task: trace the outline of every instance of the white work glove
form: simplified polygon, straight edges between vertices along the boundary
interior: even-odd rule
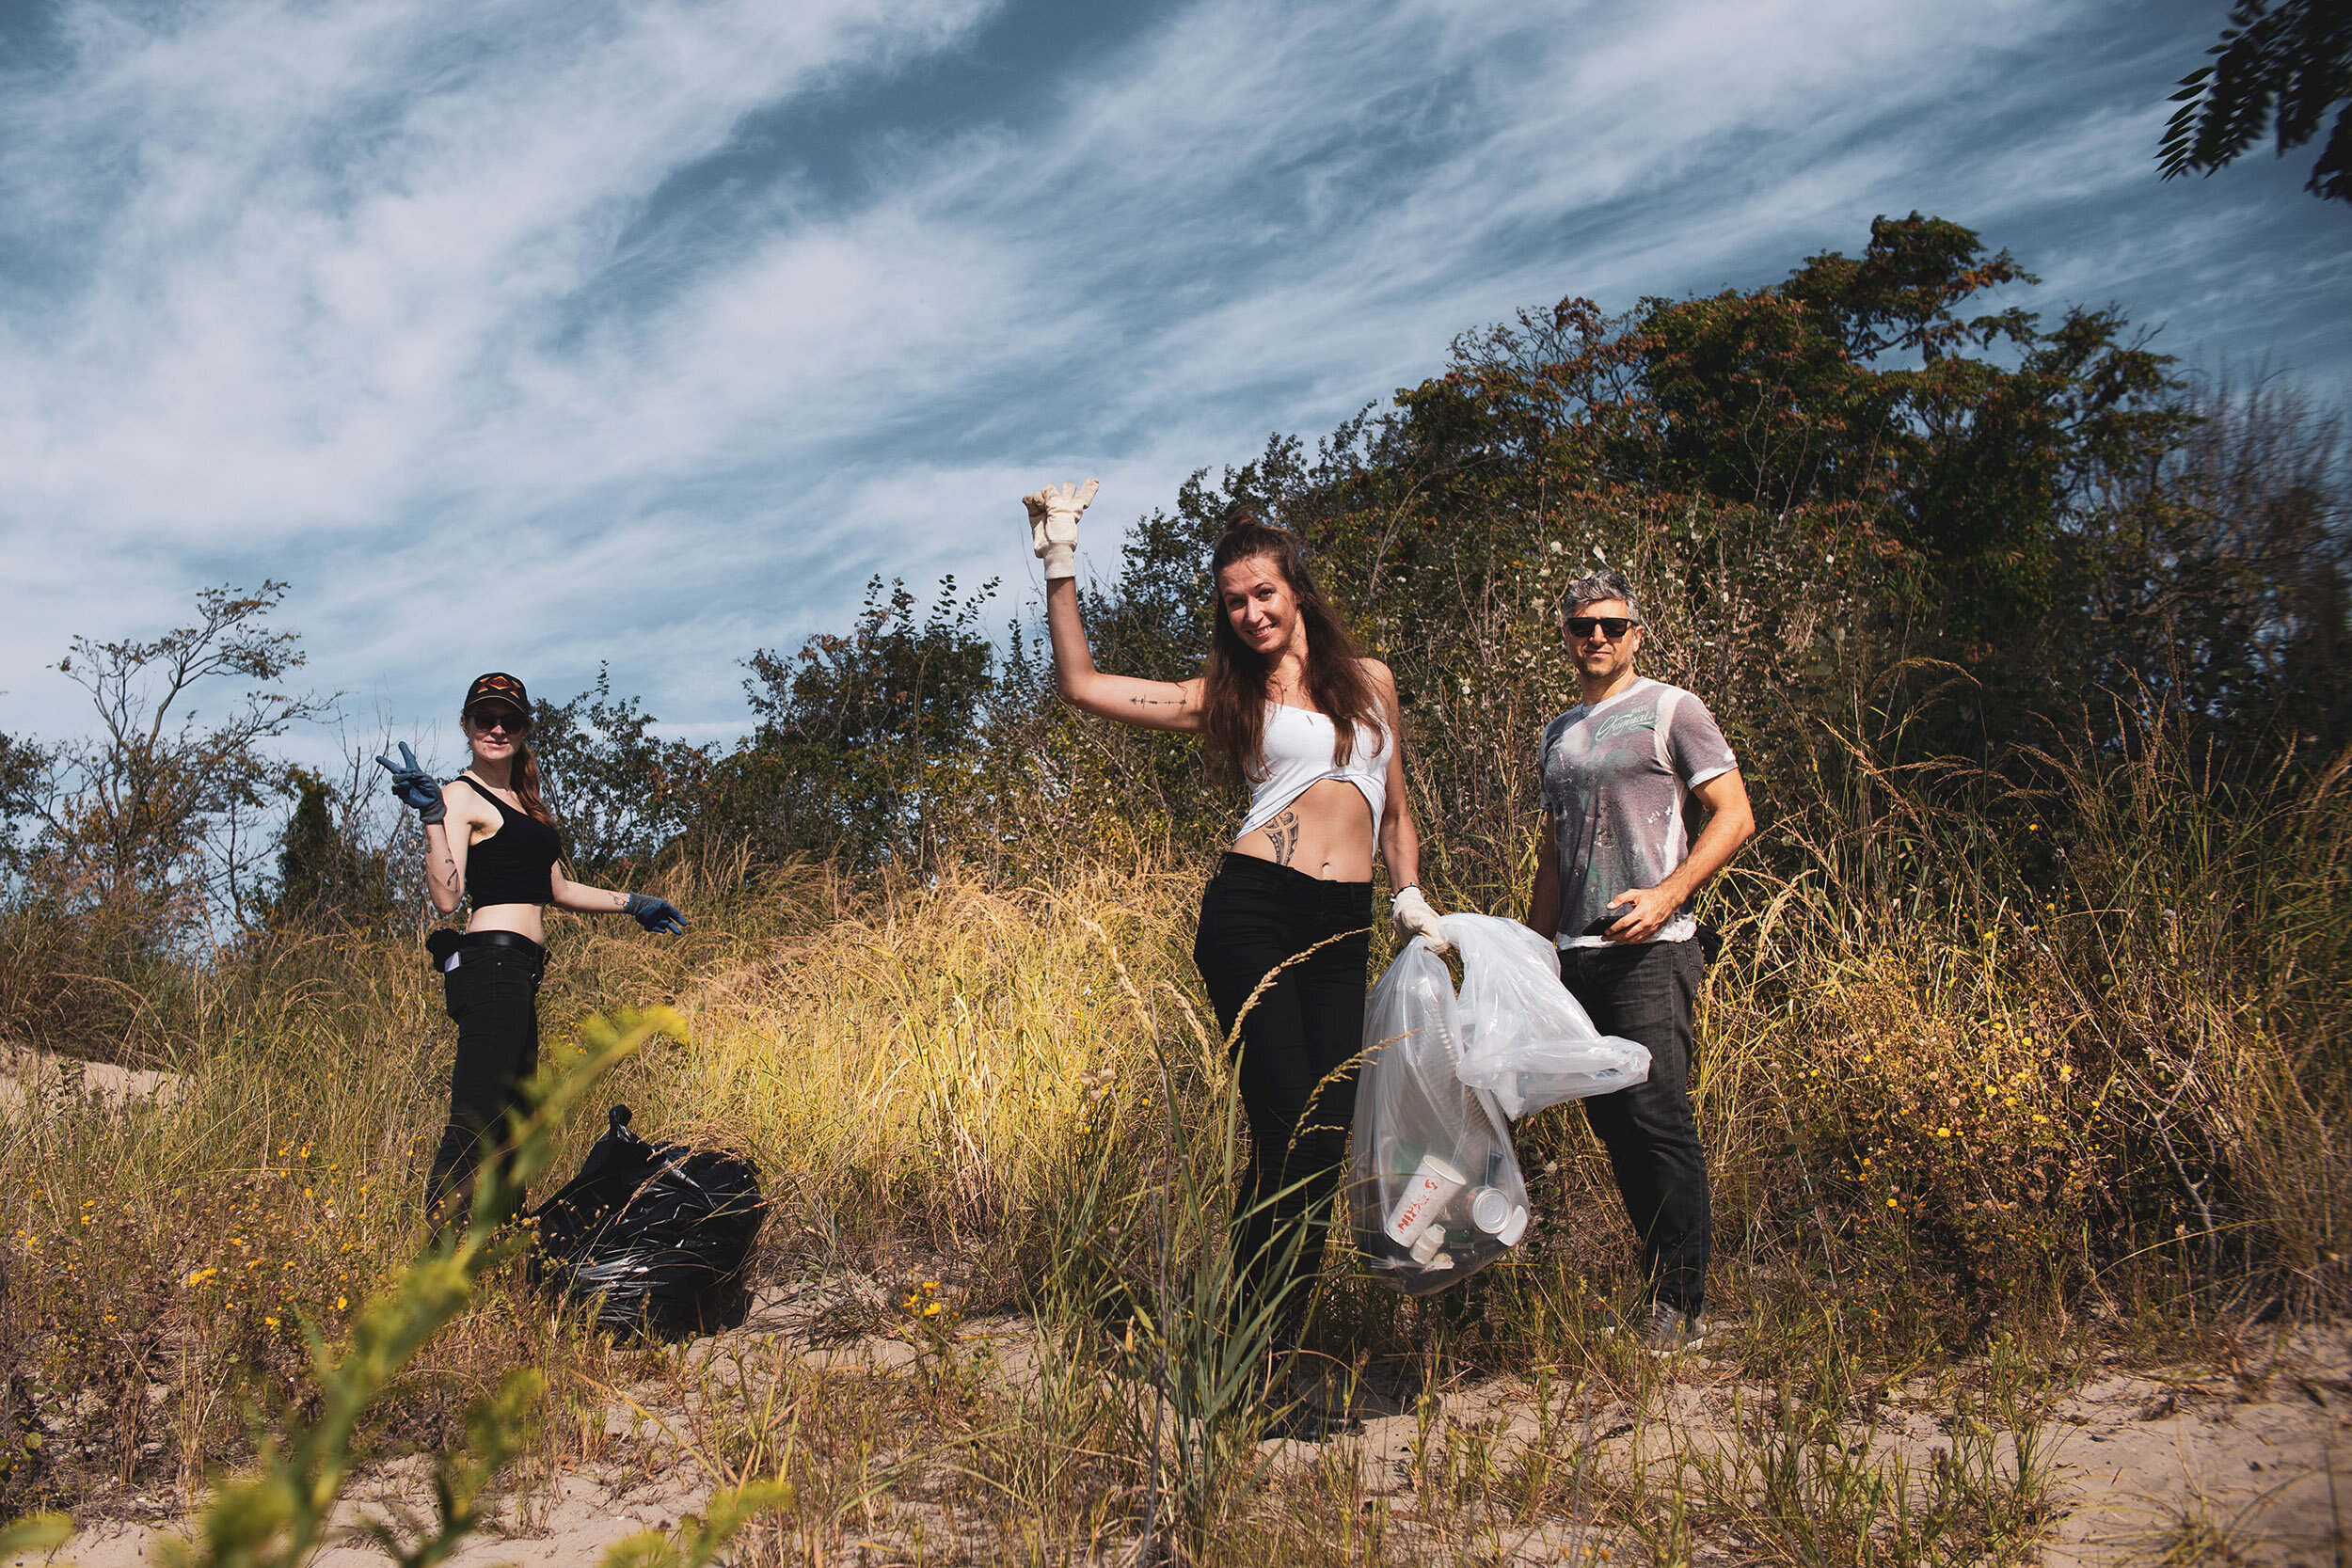
[[[1452,944],[1441,933],[1438,915],[1422,895],[1417,885],[1411,885],[1398,892],[1391,900],[1392,931],[1400,948],[1417,935],[1425,938],[1432,952],[1441,955],[1451,951]]]
[[[1074,556],[1079,518],[1097,492],[1099,481],[1091,477],[1081,484],[1048,484],[1036,493],[1023,497],[1031,523],[1034,553],[1043,563],[1043,577],[1048,580],[1075,577]]]

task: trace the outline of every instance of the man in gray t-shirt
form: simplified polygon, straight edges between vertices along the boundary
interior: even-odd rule
[[[1540,755],[1543,806],[1553,828],[1552,851],[1561,889],[1556,940],[1561,946],[1606,946],[1613,939],[1602,933],[1619,922],[1622,895],[1664,884],[1688,859],[1696,832],[1696,791],[1738,768],[1738,761],[1715,721],[1697,697],[1680,689],[1638,676],[1611,696],[1571,709],[1545,727]],[[1691,902],[1687,896],[1649,941],[1685,942],[1696,935]]]
[[[1547,852],[1539,859],[1529,925],[1558,946],[1564,984],[1604,1032],[1638,1040],[1651,1051],[1651,1070],[1644,1085],[1582,1101],[1589,1122],[1605,1146],[1642,1252],[1649,1303],[1638,1327],[1652,1350],[1689,1348],[1699,1339],[1711,1227],[1708,1177],[1688,1094],[1693,1004],[1703,967],[1691,905],[1698,890],[1754,834],[1753,817],[1734,752],[1696,695],[1635,674],[1633,661],[1644,634],[1632,590],[1617,573],[1604,569],[1571,585],[1564,606],[1564,631],[1579,672],[1581,704],[1545,727],[1540,756]]]

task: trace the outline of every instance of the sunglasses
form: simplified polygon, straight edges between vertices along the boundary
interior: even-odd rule
[[[1573,638],[1581,640],[1592,636],[1597,627],[1607,640],[1613,641],[1625,636],[1630,628],[1643,624],[1632,618],[1577,616],[1566,618],[1565,624],[1567,633]]]
[[[477,709],[469,712],[467,716],[477,729],[485,733],[498,732],[512,736],[527,735],[532,727],[532,721],[506,709]]]

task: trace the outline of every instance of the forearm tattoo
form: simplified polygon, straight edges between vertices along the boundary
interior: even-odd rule
[[[1271,844],[1276,864],[1289,866],[1295,857],[1301,826],[1294,812],[1286,809],[1263,830]]]

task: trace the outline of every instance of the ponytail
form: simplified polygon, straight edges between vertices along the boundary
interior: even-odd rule
[[[526,814],[536,821],[552,826],[555,819],[543,799],[540,770],[533,752],[527,741],[518,739],[509,780]]]

